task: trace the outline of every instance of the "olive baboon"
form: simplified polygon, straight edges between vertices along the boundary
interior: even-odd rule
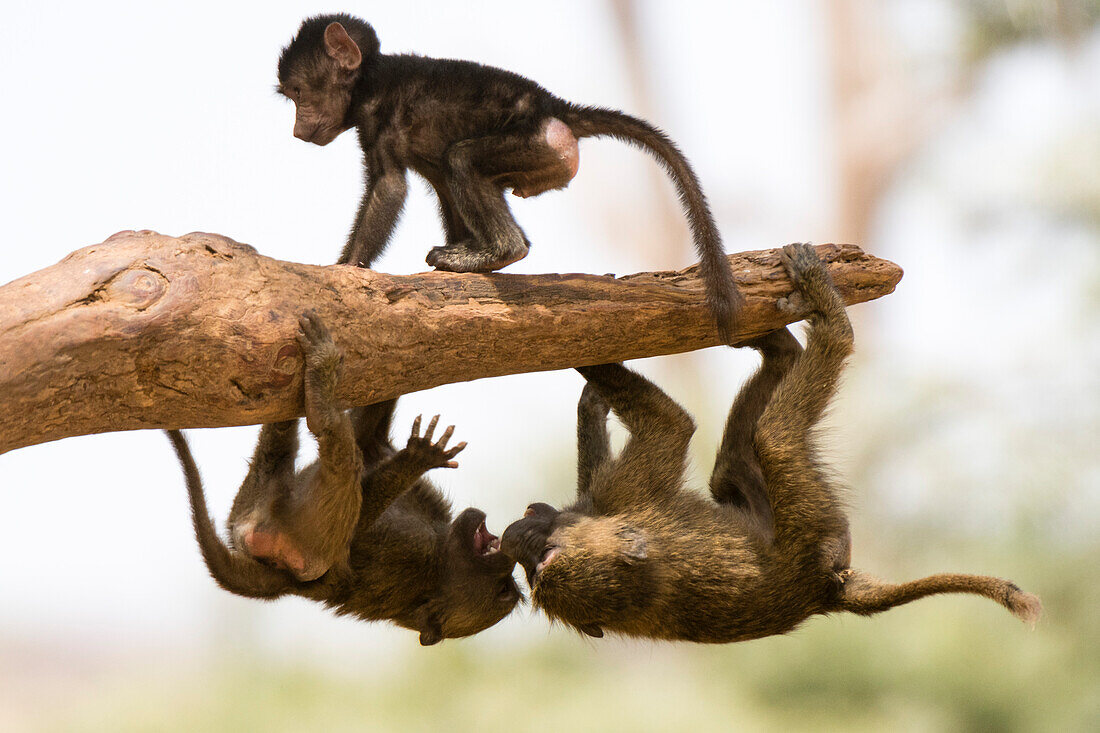
[[[675,144],[663,133],[646,122],[614,110],[577,105],[558,98],[534,82],[515,73],[467,61],[436,59],[422,56],[382,54],[376,33],[369,23],[344,13],[306,18],[278,60],[278,91],[296,104],[294,136],[323,147],[351,127],[356,127],[365,166],[365,191],[340,262],[359,266],[372,262],[389,241],[407,197],[406,171],[411,169],[426,179],[438,196],[446,243],[429,251],[426,261],[438,269],[459,272],[485,272],[499,269],[528,255],[529,242],[512,215],[503,194],[509,188],[516,196],[527,197],[566,187],[579,169],[578,137],[609,136],[637,146],[654,155],[672,178],[690,224],[711,309],[724,342],[731,338],[741,299],[714,220],[695,173]]]
[[[449,503],[421,474],[433,468],[458,466],[453,459],[466,443],[447,448],[453,425],[433,444],[437,415],[420,436],[420,417],[415,418],[407,447],[397,451],[388,438],[396,399],[346,412],[336,408],[335,395],[343,357],[319,318],[309,313],[300,319],[299,343],[305,356],[305,409],[308,428],[318,441],[319,459],[299,472],[293,470],[298,446],[297,420],[264,425],[247,475],[237,495],[228,520],[229,547],[222,543],[209,516],[197,467],[181,431],[167,431],[184,469],[198,544],[212,577],[225,589],[242,596],[270,599],[290,593],[321,602],[338,612],[369,620],[387,620],[419,632],[421,645],[477,633],[504,618],[522,597],[511,575],[515,563],[499,551],[499,540],[486,529],[484,512],[467,508],[452,521]]]
[[[811,615],[839,611],[870,615],[934,593],[975,593],[996,601],[1025,621],[1034,622],[1042,610],[1038,599],[1005,580],[974,575],[942,574],[898,585],[884,583],[851,567],[848,523],[831,481],[818,463],[810,433],[836,389],[844,361],[852,350],[852,332],[842,301],[812,246],[788,245],[780,255],[797,291],[778,306],[805,315],[810,325],[804,353],[785,328],[750,343],[763,352],[763,364],[733,404],[710,484],[713,501],[682,490],[687,445],[695,427],[689,415],[656,386],[617,363],[578,369],[587,381],[578,406],[578,498],[564,511],[536,503],[502,535],[502,550],[525,567],[535,605],[557,620],[595,637],[605,630],[632,636],[719,643],[752,639],[789,631]],[[619,457],[610,456],[605,421],[610,407],[631,433]]]

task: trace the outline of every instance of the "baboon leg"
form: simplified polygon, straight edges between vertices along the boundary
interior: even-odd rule
[[[547,191],[565,188],[577,173],[579,162],[579,151],[576,137],[565,123],[555,118],[546,118],[539,125],[535,133],[520,131],[502,139],[498,149],[481,161],[480,168],[483,173],[491,177],[503,188],[512,188],[514,195],[524,198],[538,195]]]
[[[482,138],[463,140],[451,146],[446,154],[445,185],[450,195],[439,198],[461,218],[462,226],[470,235],[468,239],[451,242],[429,251],[426,262],[437,269],[455,272],[486,272],[499,269],[526,256],[529,248],[528,240],[515,220],[505,199],[501,185],[483,171],[485,161],[501,153],[502,149],[517,143],[511,137],[490,136]]]
[[[254,452],[250,469],[257,464],[270,474],[292,472],[299,448],[298,427],[298,418],[267,424],[262,425],[257,445]]]
[[[577,491],[579,499],[590,498],[590,489],[593,475],[597,468],[608,460],[610,456],[609,438],[606,424],[610,405],[602,399],[594,386],[586,382],[577,406],[578,481]]]
[[[294,419],[263,425],[245,478],[233,502],[228,521],[230,530],[248,516],[256,512],[270,514],[275,497],[274,486],[289,487],[294,481],[294,466],[299,446],[298,429],[298,419]]]
[[[678,492],[682,484],[688,443],[695,428],[693,420],[677,403],[650,381],[617,363],[577,368],[580,372],[621,420],[631,435],[615,465],[613,480],[606,496],[593,497],[604,509],[634,506]]]
[[[446,244],[464,241],[470,239],[472,235],[459,213],[455,205],[454,199],[446,183],[443,173],[439,171],[424,171],[424,176],[432,187],[437,196],[439,212],[444,231]]]
[[[723,436],[709,484],[712,495],[717,502],[730,504],[751,515],[757,525],[770,534],[773,522],[772,514],[765,489],[764,478],[756,452],[754,442],[758,422],[777,385],[802,352],[801,346],[788,329],[783,328],[739,345],[753,347],[761,352],[763,360],[757,371],[742,388],[732,406],[727,419]]]
[[[846,526],[838,501],[827,480],[816,468],[809,432],[835,393],[844,362],[853,349],[852,331],[843,302],[813,248],[808,245],[789,245],[783,249],[781,257],[808,312],[809,329],[806,349],[780,380],[758,423],[755,442],[775,523],[777,542],[834,535]]]
[[[499,269],[526,256],[530,244],[512,215],[502,191],[511,187],[515,196],[526,197],[565,187],[577,172],[577,141],[567,126],[556,118],[547,118],[534,125],[524,124],[483,137],[458,141],[447,149],[443,173],[432,183],[439,196],[448,244],[430,251],[425,261],[438,269],[457,272],[484,272]]]
[[[244,596],[260,598],[276,598],[290,589],[290,581],[284,573],[265,566],[243,553],[229,549],[221,540],[208,513],[202,484],[198,469],[185,438],[180,430],[167,430],[167,434],[181,463],[187,485],[192,512],[192,519],[197,541],[210,574],[220,586],[227,590]]]
[[[335,395],[341,372],[342,355],[326,328],[314,314],[308,313],[300,319],[301,334],[299,338],[305,357],[305,407],[307,426],[318,441],[318,460],[300,474],[292,492],[276,501],[274,517],[300,551],[306,568],[294,570],[299,580],[309,580],[323,574],[331,565],[344,559],[358,518],[362,500],[360,485],[362,461],[349,414],[337,407]]]

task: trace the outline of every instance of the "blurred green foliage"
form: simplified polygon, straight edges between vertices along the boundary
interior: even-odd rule
[[[342,673],[319,670],[302,661],[226,652],[191,668],[132,670],[41,718],[35,731],[333,731],[550,730],[649,731],[769,730],[904,731],[1100,731],[1100,583],[1099,544],[1058,558],[1018,546],[989,547],[974,540],[945,546],[936,538],[937,550],[969,569],[1003,572],[1043,597],[1047,614],[1032,632],[999,607],[983,599],[957,596],[927,599],[870,620],[847,615],[814,619],[790,636],[717,647],[583,639],[559,628],[530,643],[502,644],[483,637],[420,650],[411,634],[407,653],[385,655],[386,663],[365,656],[359,669]],[[903,568],[881,568],[859,556],[865,566],[892,578],[943,569],[912,560]]]
[[[966,0],[961,4],[969,22],[966,44],[967,55],[973,62],[984,59],[1002,47],[1033,39],[1055,37],[1071,42],[1100,21],[1100,0]]]

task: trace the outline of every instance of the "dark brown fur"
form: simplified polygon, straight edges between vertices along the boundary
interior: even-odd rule
[[[852,331],[842,302],[812,247],[792,244],[783,250],[783,259],[797,292],[779,306],[805,315],[811,325],[804,353],[785,328],[749,344],[763,351],[763,364],[733,404],[710,484],[713,501],[682,489],[687,445],[695,427],[689,415],[657,387],[619,364],[580,368],[587,382],[578,407],[578,500],[561,513],[546,504],[535,504],[503,534],[502,549],[526,567],[534,603],[552,617],[596,637],[606,630],[632,636],[717,643],[746,640],[790,631],[811,615],[839,611],[869,615],[934,593],[975,593],[999,602],[1024,621],[1035,622],[1041,609],[1038,599],[1005,580],[971,575],[939,575],[898,585],[885,584],[851,568],[848,524],[834,488],[817,460],[810,433],[835,391],[844,362],[852,348]],[[605,425],[609,406],[631,433],[619,457],[610,456]]]
[[[374,28],[358,18],[342,14],[308,18],[279,58],[279,91],[296,103],[295,136],[323,146],[347,129],[357,128],[366,170],[364,195],[340,263],[368,264],[385,248],[399,217],[406,197],[406,171],[410,168],[428,181],[438,196],[446,243],[430,251],[426,262],[439,269],[461,272],[497,270],[526,256],[530,244],[512,215],[502,193],[507,189],[524,198],[566,186],[578,170],[577,138],[606,135],[644,148],[658,159],[674,181],[689,221],[707,289],[708,304],[715,315],[723,341],[730,342],[741,300],[711,213],[694,171],[672,141],[662,132],[643,121],[614,110],[576,105],[560,99],[521,75],[472,62],[380,53]]]
[[[471,507],[452,520],[448,502],[421,474],[432,468],[458,466],[452,459],[466,444],[446,448],[454,427],[449,427],[434,445],[435,418],[421,437],[419,416],[406,447],[397,451],[388,438],[395,400],[345,412],[335,407],[335,392],[341,369],[341,353],[315,315],[302,318],[300,341],[305,357],[305,403],[308,429],[318,439],[319,459],[296,474],[294,467],[298,444],[296,420],[264,425],[248,473],[233,504],[228,523],[230,545],[223,544],[209,516],[197,467],[181,431],[167,431],[184,469],[198,542],[211,575],[225,590],[248,597],[270,599],[289,594],[305,597],[365,620],[387,620],[419,632],[422,645],[473,634],[495,624],[512,610],[521,595],[512,577],[513,561],[497,551],[499,544],[484,526],[485,513]]]

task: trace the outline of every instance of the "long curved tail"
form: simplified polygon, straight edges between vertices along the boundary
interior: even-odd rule
[[[222,588],[238,595],[256,598],[274,598],[286,592],[289,587],[287,579],[278,571],[261,565],[256,561],[233,552],[226,546],[218,535],[208,511],[200,474],[185,437],[180,430],[165,430],[166,434],[171,442],[182,467],[189,495],[193,525],[203,558],[212,577]]]
[[[839,609],[863,615],[872,615],[930,595],[949,593],[969,593],[986,597],[1002,605],[1018,618],[1033,627],[1041,615],[1042,605],[1037,596],[1024,592],[1012,582],[995,577],[958,574],[938,574],[901,584],[889,584],[854,569],[843,585]]]
[[[737,319],[743,298],[738,290],[713,217],[699,182],[688,161],[669,137],[649,123],[616,110],[572,105],[559,115],[576,137],[607,136],[638,146],[652,154],[663,166],[675,185],[691,229],[694,243],[700,262],[700,271],[706,287],[707,303],[717,322],[720,336],[725,344],[732,343]]]

